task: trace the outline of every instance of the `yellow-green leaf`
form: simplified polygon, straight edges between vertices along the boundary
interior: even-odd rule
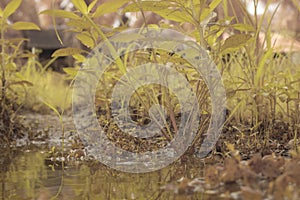
[[[40,30],[40,28],[35,24],[31,22],[17,22],[11,25],[12,29],[17,30]]]
[[[110,39],[114,42],[124,42],[137,41],[145,38],[144,36],[138,33],[133,33],[129,35],[127,34],[120,35],[116,38]]]
[[[60,111],[59,113],[58,108],[57,110],[54,106],[42,99],[41,99],[43,103],[56,113],[60,119],[61,121],[61,116],[62,118]]]
[[[202,27],[206,27],[208,23],[218,15],[213,11],[211,12],[208,10],[204,9],[203,13],[207,13],[207,15],[202,15],[201,13],[200,19],[200,23]],[[205,16],[205,18],[201,18],[204,16]]]
[[[95,12],[93,17],[95,17],[96,18],[108,13],[111,13],[119,11],[117,10],[119,9],[126,3],[130,1],[131,0],[112,0],[114,1],[109,1],[104,3],[99,6],[98,7]]]
[[[99,36],[98,32],[96,31],[98,30],[93,30],[95,29],[91,30],[91,33],[90,33],[92,37],[94,40],[94,41],[98,41],[97,40]]]
[[[76,61],[82,63],[86,61],[86,57],[80,54],[76,54],[72,56]]]
[[[94,7],[98,1],[99,0],[95,0],[89,4],[88,9],[88,13],[90,13],[90,12]]]
[[[81,19],[78,15],[74,14],[74,13],[63,10],[47,10],[43,11],[39,14],[45,14],[51,16],[64,18],[75,19]]]
[[[13,85],[29,86],[34,86],[33,83],[30,82],[26,80],[22,80],[20,81],[10,82],[8,85],[9,87]]]
[[[207,22],[208,24],[210,20],[216,16],[214,12],[214,9],[223,1],[221,0],[213,0],[209,5],[207,8],[200,9],[199,12],[201,9],[200,17],[200,21],[202,24],[202,25],[206,26]]]
[[[15,12],[19,7],[22,1],[23,0],[14,0],[10,1],[6,7],[5,6],[3,13],[3,17],[6,19],[7,18]]]
[[[273,55],[273,51],[274,53],[273,49],[269,48],[267,52],[265,52],[265,53],[260,60],[258,64],[257,71],[256,71],[254,83],[256,87],[258,87],[262,86],[261,83],[262,85],[261,81],[263,77],[265,69],[265,64],[269,58],[270,59]]]
[[[79,33],[81,34],[77,34],[76,37],[80,42],[89,48],[93,48],[95,44],[94,41],[91,36],[86,33]]]
[[[226,39],[225,42],[221,48],[221,50],[223,53],[226,49],[226,51],[235,50],[245,45],[252,37],[251,35],[247,34],[235,34]]]
[[[67,22],[66,23],[69,27],[73,27],[77,29],[75,30],[89,29],[91,25],[82,19],[71,19]]]
[[[145,11],[151,11],[161,16],[166,19],[172,20],[178,22],[188,22],[193,23],[193,19],[190,12],[189,14],[187,10],[182,9],[179,5],[175,4],[170,4],[170,2],[162,1],[139,1],[141,2],[129,4],[123,11],[123,13],[126,12],[137,12],[141,10],[141,9]]]
[[[76,77],[77,74],[79,70],[79,68],[63,68],[63,71],[67,73],[66,74],[70,75],[72,78]]]
[[[166,19],[171,20],[178,22],[188,22],[193,23],[194,21],[190,14],[186,11],[184,10],[179,10],[166,9],[162,10],[152,11]]]
[[[240,23],[236,24],[233,24],[232,27],[237,30],[241,31],[245,31],[254,32],[255,30],[255,29],[252,25],[248,24],[245,24]]]
[[[209,4],[209,8],[211,12],[224,0],[214,0]]]
[[[126,8],[124,8],[123,13],[128,12],[137,12],[141,10],[142,7],[143,11],[155,11],[167,9],[170,7],[170,3],[169,2],[155,1],[141,1],[138,3],[132,3],[126,6]]]
[[[57,57],[70,56],[83,53],[87,51],[84,51],[84,50],[77,48],[73,48],[67,47],[69,48],[64,48],[56,50],[52,55],[52,57]]]
[[[3,11],[1,7],[0,8],[0,17],[3,17]]]
[[[79,11],[83,14],[88,14],[88,9],[87,5],[84,0],[71,0],[75,7]]]

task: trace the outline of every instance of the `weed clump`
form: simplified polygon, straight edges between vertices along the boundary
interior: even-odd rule
[[[0,142],[5,145],[10,144],[17,138],[22,136],[22,131],[24,131],[24,127],[21,124],[17,113],[20,107],[17,103],[18,95],[13,87],[17,85],[24,86],[30,83],[21,79],[17,77],[18,66],[18,61],[20,61],[20,58],[25,58],[30,55],[22,51],[21,46],[25,39],[15,39],[17,38],[11,39],[5,37],[8,30],[12,30],[16,30],[14,31],[33,29],[34,30],[39,30],[39,28],[34,24],[30,22],[17,22],[10,25],[8,19],[19,7],[22,1],[20,0],[11,0],[4,9],[0,8],[0,22],[1,26],[0,31],[0,79],[1,83],[0,88]]]

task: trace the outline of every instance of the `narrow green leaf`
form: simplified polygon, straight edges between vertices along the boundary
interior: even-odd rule
[[[273,55],[273,51],[274,53],[273,49],[269,48],[267,52],[263,55],[258,64],[258,66],[255,76],[255,78],[254,82],[256,87],[257,87],[261,86],[261,82],[265,69],[265,65],[266,61],[272,57]]]
[[[204,27],[208,25],[210,21],[216,17],[218,15],[213,11],[210,12],[209,10],[205,9],[204,8],[204,12],[201,14],[200,19],[200,23],[202,27]],[[203,18],[204,17],[206,18]]]
[[[69,48],[64,48],[56,50],[52,55],[52,57],[58,57],[69,56],[83,53],[85,52],[84,50],[77,48],[73,48],[67,47]]]
[[[252,25],[248,24],[236,23],[238,24],[233,24],[232,27],[237,30],[241,31],[245,31],[254,32],[255,30],[255,29]]]
[[[93,40],[92,36],[89,35],[85,33],[79,33],[81,34],[77,34],[76,37],[80,42],[89,48],[93,48],[95,44],[94,40]]]
[[[213,0],[209,5],[208,7],[201,10],[200,19],[201,24],[202,22],[202,26],[206,26],[209,22],[212,19],[217,15],[214,12],[215,8],[223,1],[221,0]]]
[[[155,13],[166,19],[178,22],[188,22],[193,23],[194,21],[190,14],[188,13],[184,10],[177,10],[166,9],[162,10],[152,11]]]
[[[140,34],[136,33],[131,33],[133,34],[127,35],[128,34],[121,35],[116,38],[112,39],[113,42],[123,42],[136,41],[146,38]]]
[[[34,87],[33,83],[30,82],[26,80],[20,80],[22,81],[17,81],[9,83],[8,85],[9,87],[13,85],[30,86],[32,87],[33,85]]]
[[[11,25],[12,29],[17,30],[40,30],[40,28],[35,24],[31,22],[17,22]]]
[[[223,53],[226,49],[226,51],[235,50],[245,45],[252,37],[251,35],[247,34],[235,34],[226,39],[225,42],[221,48],[221,50]]]
[[[5,6],[3,13],[3,17],[6,19],[7,18],[15,12],[19,7],[22,1],[23,0],[14,0],[10,1],[6,7]]]
[[[95,17],[96,18],[108,13],[111,13],[119,11],[117,10],[119,9],[125,4],[131,0],[115,0],[113,1],[109,1],[104,3],[99,6],[98,7],[95,12],[93,17]]]
[[[81,32],[77,30],[89,29],[90,28],[90,24],[89,23],[85,23],[87,22],[83,19],[71,19],[67,22],[66,23],[69,27],[73,27],[79,32]]]
[[[74,78],[75,78],[79,70],[78,68],[63,68],[63,71],[70,76]]]
[[[95,6],[98,1],[99,0],[95,0],[89,4],[88,9],[88,13],[92,12],[91,11]]]
[[[206,26],[209,22],[212,19],[217,15],[214,12],[215,8],[223,1],[221,0],[213,0],[209,5],[209,6],[202,9],[201,10],[200,17],[200,21],[203,25],[201,26]]]
[[[190,12],[189,14],[187,10],[184,10],[175,4],[170,4],[170,2],[162,1],[141,1],[138,3],[134,3],[130,4],[124,8],[123,13],[128,12],[137,12],[141,10],[146,11],[151,11],[161,16],[166,19],[171,20],[178,22],[188,22],[193,23],[194,21]]]
[[[86,61],[86,57],[80,54],[76,54],[71,56],[78,62],[82,63]]]
[[[39,14],[45,14],[51,16],[64,18],[73,19],[79,19],[77,20],[81,19],[78,15],[74,14],[74,13],[63,10],[47,10],[43,11]]]
[[[209,8],[211,12],[224,0],[214,0],[209,4]]]
[[[84,0],[71,0],[71,1],[74,5],[77,10],[78,8],[78,12],[79,11],[83,14],[85,15],[88,14],[88,9],[87,5]]]
[[[0,8],[0,17],[3,17],[3,11],[1,7]]]
[[[200,17],[199,21],[200,19],[200,23],[201,22],[209,17],[209,16],[211,12],[210,13],[210,9],[207,8],[203,8],[201,11]]]
[[[42,102],[57,114],[61,121],[61,116],[62,118],[60,111],[59,113],[58,108],[57,110],[54,106],[42,99]]]
[[[123,13],[128,12],[137,12],[141,10],[142,7],[143,11],[155,11],[167,9],[170,7],[170,3],[169,2],[155,1],[140,1],[139,4],[135,3],[132,3],[128,5],[124,8]]]
[[[90,33],[94,41],[97,41],[99,36],[99,33],[95,30],[93,28],[93,31],[92,29]]]

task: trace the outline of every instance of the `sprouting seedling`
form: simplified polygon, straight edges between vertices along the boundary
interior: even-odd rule
[[[62,140],[61,147],[62,151],[61,154],[62,152],[62,157],[64,157],[64,149],[65,135],[64,131],[63,114],[64,110],[63,110],[60,112],[53,106],[49,103],[43,100],[42,100],[44,104],[48,106],[50,109],[54,111],[59,118],[60,123],[61,127],[62,135]],[[51,200],[56,199],[57,199],[57,198],[61,192],[63,187],[64,181],[64,173],[62,173],[61,178],[61,184],[55,196],[51,198]],[[62,161],[62,165],[61,166],[63,171],[64,169],[64,161]]]

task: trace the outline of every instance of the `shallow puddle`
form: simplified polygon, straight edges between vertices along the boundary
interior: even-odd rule
[[[161,170],[149,173],[139,174],[132,174],[119,172],[99,164],[91,164],[73,163],[70,165],[66,164],[64,171],[60,166],[51,166],[44,160],[48,155],[41,150],[15,150],[8,153],[1,153],[1,185],[0,189],[1,199],[10,199],[14,200],[33,199],[39,200],[54,199],[76,199],[80,200],[87,199],[98,199],[102,200],[111,199],[197,199],[216,199],[212,196],[207,196],[202,193],[195,193],[191,195],[183,194],[176,194],[172,191],[161,190],[161,187],[171,182],[175,182],[182,177],[194,178],[203,176],[203,163],[197,158],[189,158],[184,161],[178,161]]]

